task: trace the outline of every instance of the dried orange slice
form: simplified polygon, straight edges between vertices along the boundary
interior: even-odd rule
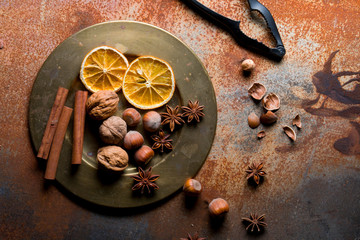
[[[100,46],[90,51],[85,57],[82,63],[80,73],[80,78],[83,83],[88,90],[92,92],[96,92],[100,90],[110,90],[117,91],[121,89],[124,75],[129,65],[128,61],[124,55],[116,49],[106,46]]]
[[[152,109],[160,107],[169,102],[173,95],[175,90],[175,77],[171,66],[164,60],[151,56],[141,56],[133,61],[130,65],[125,74],[123,82],[123,93],[126,99],[134,106],[141,109]]]

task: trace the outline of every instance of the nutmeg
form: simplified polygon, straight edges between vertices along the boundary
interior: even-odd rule
[[[111,144],[120,145],[125,136],[127,132],[127,126],[125,121],[119,117],[117,116],[111,116],[103,122],[99,128],[99,134],[102,141],[106,143]]]
[[[194,179],[188,179],[183,186],[183,190],[186,195],[191,196],[197,196],[201,193],[202,189],[200,182]]]
[[[144,165],[148,163],[154,156],[155,153],[154,152],[152,148],[146,145],[143,145],[135,152],[134,157],[135,160],[138,165]]]
[[[211,216],[218,217],[224,216],[229,210],[229,205],[226,200],[225,200],[221,198],[216,198],[211,201],[208,208],[209,208],[209,213],[210,211]]]
[[[161,123],[161,116],[158,112],[154,111],[150,111],[146,113],[145,114],[143,117],[143,126],[146,131],[153,132],[157,131],[160,127]]]
[[[265,86],[259,83],[254,83],[248,90],[248,94],[253,98],[256,100],[261,100],[264,96],[267,90]]]
[[[248,116],[248,125],[252,128],[257,128],[260,124],[260,120],[258,116],[253,112]]]
[[[136,126],[140,123],[141,119],[141,114],[134,108],[129,108],[125,109],[122,115],[122,116],[125,121],[127,125],[132,127]]]
[[[124,140],[124,147],[128,150],[132,150],[138,148],[143,145],[144,141],[144,139],[142,135],[139,132],[135,131],[130,131],[125,135]]]
[[[265,125],[269,125],[274,123],[276,122],[278,118],[275,113],[271,112],[272,111],[267,111],[266,113],[261,115],[260,120],[261,123]]]
[[[111,116],[116,113],[118,108],[119,98],[117,94],[113,91],[107,90],[101,90],[94,93],[87,99],[86,104],[86,109],[89,116],[95,120],[103,120]]]
[[[101,148],[100,148],[97,153],[97,157],[98,163],[105,167],[106,168],[115,171],[123,171],[128,165],[128,155],[125,150],[118,146],[106,146]]]
[[[241,67],[243,71],[248,71],[248,72],[253,70],[255,67],[256,66],[253,60],[251,59],[245,59],[243,62],[242,60]]]
[[[266,95],[262,101],[263,106],[266,110],[270,111],[274,111],[279,109],[280,107],[280,99],[277,95],[273,93],[269,93],[267,96]]]

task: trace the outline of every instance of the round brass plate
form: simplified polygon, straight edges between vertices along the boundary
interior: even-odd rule
[[[83,163],[78,167],[71,166],[71,160],[73,124],[71,120],[65,137],[57,171],[56,180],[72,193],[81,198],[96,204],[112,207],[123,208],[143,206],[165,198],[181,188],[186,179],[195,175],[203,164],[211,147],[215,133],[217,117],[216,101],[213,86],[203,65],[194,53],[181,41],[169,33],[157,27],[144,23],[129,21],[117,21],[98,24],[84,29],[68,38],[53,51],[42,66],[37,76],[31,93],[29,109],[29,125],[32,140],[35,148],[39,148],[46,124],[58,87],[60,86],[70,89],[65,105],[73,108],[75,91],[81,89],[85,90],[79,78],[80,66],[85,55],[92,49],[101,45],[106,45],[119,49],[131,60],[136,56],[145,55],[152,55],[165,60],[172,66],[175,74],[177,88],[173,98],[168,104],[173,107],[177,105],[187,105],[188,100],[199,100],[200,104],[205,106],[205,116],[199,124],[186,124],[170,135],[173,140],[174,150],[167,153],[157,153],[147,167],[153,166],[153,173],[161,176],[156,182],[160,188],[150,195],[139,195],[132,192],[133,180],[130,176],[137,173],[137,168],[131,157],[132,153],[129,153],[130,159],[129,167],[121,174],[114,174],[98,169],[96,158],[97,149],[103,145],[98,137],[98,129],[99,123],[87,118],[84,140]],[[117,115],[121,116],[123,109],[130,107],[120,91],[119,95],[120,99],[119,110]],[[146,144],[152,146],[150,134],[144,132],[140,124],[136,129],[144,134]],[[162,107],[156,111],[164,111],[164,107]]]

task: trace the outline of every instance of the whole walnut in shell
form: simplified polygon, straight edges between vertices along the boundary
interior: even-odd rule
[[[111,116],[117,112],[118,108],[119,98],[117,94],[113,91],[107,90],[100,90],[91,95],[87,100],[86,105],[86,109],[90,117],[96,120],[103,120]]]
[[[120,147],[118,146],[106,146],[101,148],[100,148],[97,153],[97,159],[99,164],[110,170],[117,171],[123,171],[128,165],[128,156],[127,152]]]
[[[102,141],[109,144],[120,145],[122,142],[127,132],[127,125],[125,121],[120,117],[116,116],[111,116],[102,123],[99,129],[99,134]]]

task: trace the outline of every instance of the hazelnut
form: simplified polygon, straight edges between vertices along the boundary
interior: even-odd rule
[[[139,132],[135,131],[130,131],[125,135],[124,140],[124,147],[128,150],[132,150],[138,148],[143,145],[144,141],[144,139],[142,135]]]
[[[209,208],[209,213],[210,211],[211,216],[218,217],[224,216],[229,210],[229,205],[226,200],[225,200],[221,198],[216,198],[211,201],[208,208]]]
[[[153,132],[157,131],[160,127],[161,123],[161,116],[158,112],[154,111],[148,111],[143,117],[143,126],[146,131]]]
[[[186,195],[191,196],[197,196],[201,193],[202,189],[200,182],[194,179],[188,179],[185,183],[183,187],[183,190]]]
[[[127,124],[127,125],[132,127],[136,126],[140,123],[141,119],[141,115],[136,109],[132,108],[128,108],[126,109],[125,109],[122,115],[123,118]]]
[[[127,132],[127,126],[125,121],[119,117],[117,116],[111,116],[111,117],[105,120],[101,125],[99,129],[99,134],[102,141],[108,144],[120,145],[125,136]]]
[[[294,130],[290,127],[288,126],[284,126],[283,129],[285,133],[292,141],[296,141],[296,134]]]
[[[278,118],[275,113],[271,112],[272,111],[267,111],[266,113],[261,115],[260,120],[261,123],[265,125],[269,125],[274,123],[276,122]]]
[[[254,83],[248,90],[249,95],[256,100],[261,100],[264,96],[267,90],[265,86],[259,83]]]
[[[94,93],[87,99],[86,104],[86,109],[89,116],[95,120],[103,120],[111,116],[116,113],[118,108],[119,98],[117,94],[113,91],[107,90],[101,90]]]
[[[248,72],[253,70],[255,67],[256,66],[253,60],[249,59],[245,59],[243,62],[242,60],[241,67],[243,71],[248,71]]]
[[[279,97],[275,94],[273,93],[271,93],[267,95],[262,101],[263,106],[266,110],[270,111],[274,111],[279,109],[280,107],[280,101]]]
[[[253,112],[248,116],[248,123],[251,128],[257,128],[260,124],[260,120],[258,116]]]
[[[125,150],[124,151],[121,147],[115,146],[106,146],[101,148],[100,148],[97,153],[97,157],[98,163],[105,167],[106,168],[115,171],[123,171],[128,165],[128,155]]]
[[[297,128],[301,129],[302,128],[301,119],[299,115],[297,115],[293,120],[292,124],[296,126]]]
[[[146,145],[143,145],[135,152],[134,157],[135,160],[138,165],[144,165],[148,163],[154,156],[155,153],[154,153],[153,149]]]

